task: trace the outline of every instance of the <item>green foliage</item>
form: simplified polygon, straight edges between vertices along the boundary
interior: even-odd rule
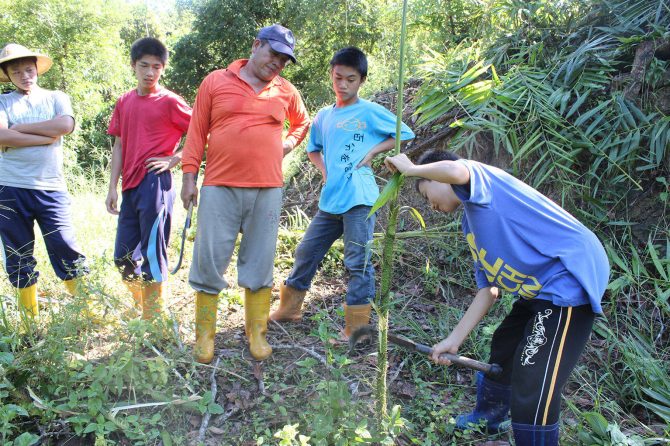
[[[50,71],[40,78],[39,84],[45,88],[62,90],[70,96],[77,121],[83,130],[66,138],[66,146],[75,150],[76,156],[66,155],[66,166],[90,166],[100,162],[96,157],[100,148],[108,149],[108,144],[100,144],[99,135],[104,133],[106,125],[102,128],[95,118],[124,90],[130,85],[130,74],[127,61],[128,57],[121,45],[119,33],[125,18],[126,4],[121,1],[105,2],[101,0],[83,1],[52,0],[47,2],[34,0],[2,1],[0,3],[0,42],[15,42],[43,52],[51,57],[54,63]]]
[[[321,340],[326,348],[326,358],[329,368],[326,376],[314,374],[318,364],[316,359],[309,357],[296,362],[301,379],[299,386],[311,389],[311,396],[306,403],[307,407],[298,411],[299,423],[290,422],[274,433],[274,438],[278,438],[281,444],[289,445],[336,446],[345,446],[362,444],[391,445],[405,427],[405,421],[401,416],[401,406],[394,406],[387,420],[382,423],[382,429],[377,428],[374,415],[370,411],[364,401],[352,397],[351,379],[347,377],[348,367],[356,364],[329,341],[336,336],[328,322],[328,315],[324,312],[319,312],[313,318],[316,325],[313,335]],[[286,408],[280,405],[281,396],[274,394],[275,408],[280,413],[286,416]],[[266,444],[264,438],[259,438],[256,444]]]
[[[669,430],[667,416],[670,405],[669,371],[667,358],[670,352],[663,340],[665,328],[664,320],[670,313],[668,282],[670,263],[667,248],[663,255],[659,251],[667,246],[667,236],[659,234],[653,236],[639,249],[626,234],[618,241],[605,245],[612,264],[612,273],[608,291],[612,301],[608,303],[618,310],[608,315],[608,320],[597,319],[594,329],[604,348],[597,348],[587,354],[604,366],[601,372],[593,373],[582,370],[577,371],[576,381],[594,383],[593,388],[585,385],[584,390],[594,403],[593,409],[604,414],[610,419],[618,419],[630,423],[623,415],[644,408],[666,422],[665,432]],[[591,432],[578,435],[582,444],[639,444],[626,443],[617,424],[604,422],[599,414],[586,417]],[[589,436],[594,437],[593,443],[589,443]]]
[[[191,25],[191,32],[183,36],[175,45],[171,63],[172,69],[166,79],[167,85],[181,94],[191,102],[194,100],[197,88],[205,76],[215,69],[224,68],[235,59],[246,57],[250,54],[252,43],[259,28],[270,23],[270,15],[278,6],[278,1],[257,1],[241,2],[230,0],[210,0],[192,4],[194,20]]]
[[[315,2],[307,0],[286,0],[237,2],[232,0],[206,0],[193,3],[194,19],[191,32],[176,43],[172,70],[167,84],[189,99],[193,99],[200,81],[212,70],[225,67],[235,59],[248,57],[257,31],[262,27],[274,23],[280,23],[292,29],[296,37],[296,54],[300,64],[287,67],[283,74],[298,87],[310,108],[314,109],[334,99],[328,78],[329,62],[334,52],[346,46],[356,45],[368,54],[370,61],[370,74],[363,91],[373,92],[391,84],[393,70],[388,65],[397,63],[394,53],[395,47],[385,42],[396,41],[398,34],[393,24],[398,16],[389,13],[393,3],[389,1],[375,2]]]
[[[17,339],[10,336],[3,336],[0,340],[0,437],[2,444],[17,445],[26,445],[33,444],[39,437],[29,433],[25,433],[18,436],[13,440],[15,434],[21,433],[21,419],[25,419],[29,417],[28,411],[23,407],[19,405],[11,403],[12,399],[9,394],[16,391],[16,389],[7,375],[8,369],[11,369],[16,357],[12,352],[17,341]]]
[[[642,403],[658,416],[663,419],[666,423],[670,424],[670,388],[668,388],[667,381],[660,381],[656,378],[653,382],[654,388],[649,388],[645,387],[641,389],[649,399]],[[666,373],[666,380],[668,377]]]
[[[173,343],[171,324],[153,324],[137,319],[118,317],[126,304],[109,291],[108,279],[118,283],[118,273],[105,256],[105,247],[100,247],[98,253],[89,255],[91,271],[86,289],[92,298],[90,305],[102,316],[100,321],[92,323],[84,300],[63,295],[60,280],[53,287],[47,255],[38,245],[37,257],[42,273],[39,284],[40,296],[49,296],[42,306],[39,323],[29,331],[22,330],[16,316],[15,299],[5,299],[0,310],[0,444],[31,444],[39,437],[38,426],[46,432],[75,435],[107,444],[114,444],[112,439],[124,438],[136,444],[146,444],[157,438],[165,438],[164,430],[186,411],[201,410],[186,403],[192,396],[184,385],[183,378],[179,379],[173,373],[182,359]],[[112,243],[113,239],[101,240],[98,234],[111,232],[104,226],[108,218],[87,219],[95,229],[90,234],[82,223],[78,234],[93,254],[92,236],[97,244]],[[80,212],[93,215],[88,206],[102,203],[102,197],[77,196],[74,205],[75,222]],[[173,352],[168,356],[162,357],[154,352],[153,345],[159,345],[164,352]],[[7,283],[1,283],[3,296],[13,296]],[[180,433],[173,433],[172,438],[179,439]]]
[[[487,16],[484,9],[477,2],[470,0],[458,0],[454,1],[444,0],[418,0],[410,2],[409,23],[409,38],[422,43],[425,47],[439,49],[459,43],[475,33],[483,26]]]
[[[275,18],[296,32],[299,65],[287,71],[287,77],[296,84],[310,107],[315,108],[325,103],[333,102],[333,95],[328,76],[330,60],[335,51],[347,46],[357,46],[367,54],[370,61],[369,76],[362,92],[364,96],[366,91],[377,91],[380,86],[390,85],[389,73],[393,73],[388,66],[382,65],[375,71],[375,60],[383,58],[387,61],[390,54],[394,59],[395,48],[391,36],[385,35],[384,26],[389,21],[383,16],[389,9],[389,2],[384,1],[376,2],[369,1],[357,2],[316,2],[308,0],[283,0]]]
[[[424,272],[424,286],[426,290],[429,294],[434,294],[438,291],[440,274],[438,270],[434,267],[431,267],[429,260],[426,260],[426,266]]]
[[[342,445],[370,443],[371,435],[368,429],[368,421],[359,417],[355,408],[356,404],[352,401],[350,391],[345,383],[338,381],[325,381],[318,384],[319,397],[314,403],[314,412],[319,416],[311,417],[307,424],[310,428],[310,437],[314,446]]]
[[[425,79],[418,96],[417,109],[421,123],[435,123],[453,128],[455,135],[451,140],[451,149],[465,149],[472,153],[480,144],[482,137],[490,136],[495,153],[504,151],[511,155],[514,172],[535,186],[547,188],[558,186],[560,197],[579,201],[565,204],[576,206],[585,197],[592,212],[589,218],[604,219],[602,205],[614,203],[630,188],[641,188],[640,173],[662,167],[670,143],[667,117],[642,107],[617,91],[608,91],[617,62],[627,53],[627,44],[620,43],[623,37],[670,24],[668,17],[651,14],[664,6],[655,1],[637,2],[634,9],[623,3],[607,3],[617,13],[594,21],[590,16],[586,22],[574,21],[573,14],[585,7],[579,2],[569,2],[568,6],[539,1],[501,4],[500,9],[518,32],[503,39],[514,39],[513,44],[471,49],[456,47],[444,53],[429,52],[418,73]],[[601,14],[597,3],[591,13]],[[558,30],[571,33],[561,38]],[[499,53],[505,47],[504,57]]]
[[[276,263],[287,268],[292,267],[295,259],[295,252],[303,236],[312,219],[304,213],[301,209],[297,208],[292,212],[288,213],[286,224],[280,228],[278,238],[278,248],[276,256]],[[320,270],[325,274],[339,276],[343,272],[344,250],[344,244],[341,238],[334,242],[326,254],[320,265]]]
[[[418,0],[410,2],[407,44],[409,71],[424,81],[419,92],[420,124],[451,133],[450,147],[474,153],[488,139],[499,154],[510,155],[513,172],[568,205],[581,219],[612,231],[607,249],[613,270],[605,302],[607,320],[599,319],[586,360],[600,365],[596,371],[580,365],[574,372],[580,398],[566,397],[582,426],[563,426],[567,442],[590,444],[639,444],[636,435],[668,437],[670,405],[667,335],[670,262],[666,211],[669,194],[667,175],[670,118],[657,111],[646,93],[662,86],[668,62],[654,58],[645,73],[642,96],[626,98],[619,75],[630,69],[637,44],[668,38],[670,11],[665,0],[528,1]],[[38,253],[43,320],[35,331],[19,332],[14,299],[4,299],[0,315],[0,443],[11,445],[37,443],[39,428],[58,430],[65,423],[76,434],[95,444],[185,444],[192,417],[225,411],[208,390],[209,380],[174,343],[170,325],[154,327],[117,313],[128,311],[111,258],[112,243],[115,220],[100,213],[103,170],[108,164],[111,142],[105,131],[116,97],[134,85],[127,52],[133,40],[148,33],[163,39],[173,51],[164,82],[191,99],[205,74],[247,54],[259,27],[278,21],[295,30],[299,63],[284,72],[301,90],[312,110],[333,99],[327,65],[334,51],[346,45],[357,45],[369,54],[370,74],[362,95],[393,85],[398,68],[397,45],[400,35],[398,1],[324,2],[289,0],[234,2],[226,0],[128,1],[0,0],[0,42],[15,41],[53,56],[54,68],[39,80],[44,87],[62,89],[72,97],[79,130],[66,138],[66,164],[74,197],[78,235],[92,263],[90,287],[94,302],[103,308],[107,325],[94,327],[82,314],[83,302],[64,296],[43,251]],[[260,444],[391,444],[401,433],[415,445],[474,444],[482,439],[477,432],[454,432],[452,416],[471,404],[469,376],[452,368],[438,367],[421,357],[402,360],[398,376],[416,386],[416,397],[405,399],[389,391],[389,398],[403,407],[395,406],[380,426],[363,398],[351,396],[348,373],[360,370],[331,342],[337,331],[330,322],[343,318],[341,312],[330,315],[323,311],[314,316],[314,336],[325,346],[327,369],[309,355],[287,368],[280,360],[265,366],[266,386],[276,393],[248,398],[242,432],[229,432],[242,443],[255,440]],[[402,256],[402,268],[420,279],[399,284],[395,297],[403,309],[392,316],[393,325],[411,331],[411,337],[428,344],[450,331],[467,306],[457,290],[473,288],[468,252],[454,221],[431,229],[416,210],[409,206],[399,208],[416,218],[400,221],[394,253]],[[289,267],[309,219],[300,209],[289,216],[278,243],[278,265]],[[490,334],[513,300],[505,295],[485,323],[462,346],[463,352],[482,359],[488,354]],[[342,273],[342,243],[330,250],[321,273],[339,278]],[[648,199],[650,213],[660,207],[660,222],[632,212],[637,199]],[[236,289],[220,301],[227,311],[242,304]],[[248,369],[247,359],[230,360],[221,370]],[[416,253],[415,236],[426,237],[425,250]],[[408,315],[418,299],[427,311]],[[298,174],[304,155],[287,170]],[[164,359],[151,349],[156,344],[165,352]],[[13,291],[4,283],[1,294],[11,296]],[[641,236],[639,222],[652,227]],[[642,187],[648,195],[631,195]]]
[[[638,436],[628,436],[622,433],[617,423],[609,423],[601,414],[594,412],[587,412],[583,414],[585,422],[585,428],[579,434],[579,444],[590,446],[596,445],[611,446],[642,446],[646,443]]]
[[[159,434],[158,427],[163,424],[161,412],[156,412],[150,417],[140,418],[136,415],[118,411],[118,407],[134,404],[132,395],[145,394],[160,401],[175,399],[172,395],[162,395],[158,389],[164,389],[169,381],[168,371],[171,365],[160,358],[147,358],[143,351],[144,337],[148,328],[146,323],[137,321],[127,327],[131,343],[120,348],[102,364],[81,361],[74,342],[66,342],[55,336],[45,337],[40,348],[39,362],[29,351],[17,352],[17,360],[5,370],[9,380],[24,381],[33,400],[38,401],[38,407],[54,415],[65,415],[75,434],[80,435],[91,433],[106,436],[114,432],[122,432],[130,439],[156,438]],[[52,328],[54,330],[68,330],[67,325]],[[27,413],[19,411],[15,414],[27,416]],[[64,324],[71,325],[71,321],[63,320]]]
[[[655,57],[654,57],[651,62],[645,74],[645,83],[653,89],[659,86],[662,80],[665,73],[670,67],[670,63],[667,61],[663,61]]]
[[[279,446],[291,446],[295,445],[300,446],[308,446],[310,438],[303,435],[299,434],[298,428],[298,424],[293,425],[286,425],[280,430],[275,433],[274,437],[279,439]],[[297,442],[296,440],[296,436],[298,436]]]
[[[371,216],[390,201],[395,201],[402,186],[404,182],[404,176],[399,173],[395,173],[389,180],[381,192],[379,196],[373,205],[368,215]]]

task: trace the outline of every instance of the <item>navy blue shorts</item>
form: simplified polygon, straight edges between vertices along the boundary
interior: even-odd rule
[[[35,270],[37,262],[33,255],[35,238],[33,223],[37,222],[42,233],[51,264],[57,276],[62,280],[69,280],[87,273],[88,271],[84,264],[85,258],[76,244],[70,206],[71,202],[69,195],[66,191],[49,191],[20,188],[8,186],[0,186],[0,238],[5,269],[12,285],[18,288],[24,288],[37,283],[39,272]]]
[[[123,191],[114,252],[115,263],[120,270],[124,280],[131,280],[139,278],[145,281],[164,282],[168,276],[168,265],[167,250],[170,233],[173,206],[175,195],[170,171],[159,174],[148,172],[137,187]]]

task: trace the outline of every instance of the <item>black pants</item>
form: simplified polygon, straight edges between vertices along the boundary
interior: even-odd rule
[[[507,385],[511,384],[511,417],[513,422],[535,425],[550,425],[559,421],[561,392],[568,378],[579,358],[590,335],[595,315],[589,305],[570,307],[559,307],[549,301],[536,299],[532,300],[519,299],[494,333],[492,340],[490,362],[501,364],[503,373],[496,381]]]

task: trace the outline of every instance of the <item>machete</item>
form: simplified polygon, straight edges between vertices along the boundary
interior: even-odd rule
[[[502,373],[502,368],[497,364],[489,364],[456,354],[448,353],[442,353],[439,358],[448,360],[454,364],[483,372],[487,377],[494,378],[498,376]],[[388,341],[397,345],[432,356],[434,350],[430,347],[408,339],[388,333]],[[368,325],[356,329],[349,339],[349,343],[350,351],[352,351],[359,340],[364,337],[368,336],[373,338],[377,336],[377,331],[375,327]]]
[[[176,274],[181,267],[184,253],[185,242],[187,234],[188,229],[190,228],[191,224],[193,209],[193,202],[191,201],[188,208],[187,215],[184,226],[182,231],[181,240],[181,245],[177,264],[169,271],[172,275]]]

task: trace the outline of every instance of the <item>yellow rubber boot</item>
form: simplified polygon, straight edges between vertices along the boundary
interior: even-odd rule
[[[347,340],[356,329],[369,324],[371,311],[371,304],[357,305],[348,305],[344,304],[345,316],[345,323],[344,334]]]
[[[214,354],[214,340],[216,332],[217,310],[217,302],[218,296],[214,294],[210,294],[202,292],[196,292],[196,342],[194,348],[194,358],[197,362],[207,364],[212,361]]]
[[[135,280],[136,281],[123,280],[124,284],[131,294],[136,308],[140,311],[142,308],[142,291],[143,287],[141,281]]]
[[[79,296],[81,293],[81,280],[78,278],[74,278],[72,279],[64,280],[63,282],[69,294],[73,296],[74,297]]]
[[[256,291],[251,291],[248,287],[245,291],[245,300],[244,304],[245,310],[245,329],[249,342],[250,352],[253,358],[260,361],[265,359],[272,354],[272,348],[267,342],[266,338],[268,317],[270,308],[271,294],[271,288],[262,288]]]
[[[88,295],[86,294],[83,282],[80,277],[71,279],[65,280],[63,282],[67,290],[70,295],[76,298],[80,298],[85,299],[86,306],[84,310],[88,319],[95,323],[102,323],[103,321],[101,316],[97,315],[92,306],[91,301]]]
[[[279,308],[270,314],[269,318],[274,321],[283,321],[296,322],[302,320],[302,315],[301,308],[306,294],[306,290],[298,290],[286,284],[281,284],[280,289],[280,301]]]
[[[37,288],[36,283],[28,287],[18,289],[18,297],[19,311],[22,318],[31,319],[37,319],[39,312],[37,300]]]
[[[163,312],[164,300],[164,293],[165,287],[163,286],[163,282],[145,282],[142,286],[142,319],[146,320],[150,320],[161,316]]]

